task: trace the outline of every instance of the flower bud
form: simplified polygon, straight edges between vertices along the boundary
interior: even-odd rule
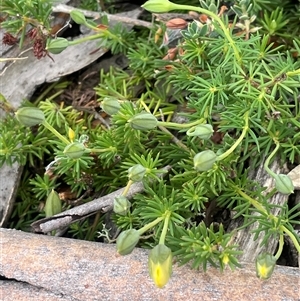
[[[164,13],[177,9],[177,6],[173,3],[167,0],[149,0],[140,7],[142,7],[146,10],[153,13]]]
[[[271,33],[274,33],[275,32],[277,28],[277,24],[276,20],[273,19],[270,24]]]
[[[58,54],[65,50],[69,45],[69,41],[67,39],[59,37],[58,37],[54,39],[48,39],[47,41],[46,50],[53,54]]]
[[[197,171],[206,171],[210,169],[211,169],[217,158],[217,156],[213,151],[209,150],[206,150],[199,153],[194,156],[194,167],[196,170]]]
[[[208,140],[212,135],[214,131],[212,126],[209,124],[201,124],[196,126],[195,126],[188,130],[186,134],[189,136],[197,136],[201,139],[204,140]]]
[[[131,206],[131,204],[126,197],[122,196],[118,197],[117,196],[114,200],[113,207],[113,211],[117,214],[122,215],[126,215],[126,214]]]
[[[276,257],[270,254],[266,253],[264,254],[258,255],[256,259],[256,275],[261,279],[269,279],[272,274],[274,270],[276,263]]]
[[[159,244],[152,249],[149,254],[148,263],[149,273],[154,282],[157,287],[162,288],[166,285],[170,278],[172,273],[172,254],[171,249],[167,247],[163,244]]]
[[[75,10],[72,10],[70,13],[70,15],[73,21],[78,24],[83,25],[87,23],[85,22],[87,22],[85,17],[83,13],[79,11]]]
[[[71,128],[69,128],[68,131],[69,140],[72,142],[73,142],[75,137],[75,133],[73,129]]]
[[[17,119],[22,125],[30,127],[44,122],[45,118],[43,111],[42,112],[39,108],[33,107],[25,107],[18,109],[15,115]]]
[[[141,164],[137,164],[128,169],[128,176],[129,180],[130,180],[134,182],[138,182],[142,180],[147,171],[145,167],[144,168]]]
[[[128,121],[132,128],[138,130],[149,130],[154,129],[157,125],[158,122],[155,116],[150,113],[144,112],[143,112],[134,116],[130,119]]]
[[[101,107],[105,113],[109,114],[107,115],[112,115],[117,114],[121,107],[120,103],[119,103],[118,99],[111,97],[105,97],[101,103]]]
[[[292,181],[289,176],[288,176],[284,174],[279,174],[274,177],[275,181],[275,186],[278,191],[283,194],[290,194],[294,192],[294,186]]]
[[[174,18],[166,22],[166,27],[170,29],[183,29],[187,27],[188,23],[187,21],[181,18]]]
[[[63,152],[65,155],[72,159],[77,159],[79,158],[85,153],[86,149],[83,143],[78,142],[74,142],[66,146]]]
[[[46,217],[50,217],[61,212],[62,210],[61,201],[57,193],[57,192],[52,189],[47,198],[46,203],[44,209]]]
[[[162,28],[160,26],[156,32],[155,31],[154,42],[157,43],[161,36],[163,32]]]
[[[116,241],[117,251],[120,255],[126,255],[131,253],[138,242],[140,237],[140,235],[138,231],[134,229],[130,229],[130,230],[123,231],[118,237]]]

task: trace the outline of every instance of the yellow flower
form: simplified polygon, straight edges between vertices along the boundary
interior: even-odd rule
[[[270,254],[265,253],[267,254],[262,254],[257,257],[256,262],[256,271],[257,277],[259,277],[261,279],[269,279],[272,274],[274,270],[276,262],[276,258]]]
[[[71,142],[73,142],[75,137],[75,131],[74,133],[73,129],[69,128],[68,131],[68,135]]]
[[[229,263],[229,258],[228,254],[224,254],[222,259],[222,263],[226,265]]]
[[[170,278],[172,273],[172,254],[171,249],[162,244],[160,244],[156,246],[150,251],[148,264],[150,277],[152,278],[154,282],[157,287],[162,288],[166,285]]]

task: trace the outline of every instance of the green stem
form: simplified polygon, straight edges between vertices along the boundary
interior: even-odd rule
[[[239,194],[243,197],[254,207],[260,212],[263,214],[268,215],[268,214],[265,208],[256,200],[252,198],[245,193],[237,187],[235,188],[238,193]]]
[[[186,10],[195,11],[209,16],[216,21],[217,21],[223,31],[223,32],[229,43],[233,49],[237,60],[241,65],[242,61],[241,63],[242,60],[240,54],[237,47],[236,47],[235,43],[230,34],[229,28],[227,28],[219,16],[218,16],[214,13],[208,10],[198,7],[187,5],[183,5],[172,3],[171,2],[172,5],[171,10]]]
[[[182,124],[170,122],[166,122],[158,121],[158,126],[163,126],[169,128],[181,130],[179,129],[186,129],[199,124],[203,124],[205,121],[202,117],[202,119],[189,123]]]
[[[282,254],[284,243],[284,238],[283,234],[280,234],[279,242],[279,246],[276,254],[275,255],[276,260],[278,260],[281,254]]]
[[[183,144],[181,140],[176,137],[167,129],[163,126],[159,126],[159,129],[170,136],[172,141],[179,147],[183,149],[188,152],[190,152],[190,150],[184,143]]]
[[[163,124],[164,124],[168,127],[173,126],[173,128],[177,129],[181,129],[187,126],[187,128],[193,126],[193,124],[198,125],[196,124],[201,124],[205,122],[205,119],[201,119],[199,120],[189,124],[180,124],[169,122],[164,122],[158,121],[158,126],[160,129],[161,130],[169,135],[172,139],[174,143],[185,150],[189,152],[190,151],[188,147],[185,145],[168,130]],[[148,113],[152,113],[151,112],[146,103],[142,100],[141,99],[141,103],[145,109]]]
[[[276,174],[268,167],[271,159],[276,153],[278,150],[280,145],[278,141],[275,140],[276,147],[275,148],[271,154],[269,155],[264,164],[264,169],[268,172],[269,176],[270,174],[273,178],[276,177]]]
[[[147,224],[143,227],[138,230],[139,234],[141,235],[148,230],[152,228],[164,219],[166,217],[161,216],[163,217],[159,217],[157,218],[153,221]]]
[[[84,25],[85,26],[95,31],[99,30],[97,27],[92,25],[87,22],[85,22]]]
[[[293,236],[293,233],[284,226],[282,225],[281,227],[282,231],[286,233],[291,239],[299,254],[300,254],[300,247],[299,243],[296,238],[294,234]]]
[[[122,191],[122,196],[126,196],[129,190],[129,189],[133,183],[133,181],[131,180],[129,180],[123,192]]]
[[[67,145],[71,143],[70,142],[56,130],[45,120],[44,120],[42,124],[57,137],[63,142],[67,144]]]
[[[111,146],[112,147],[101,149],[87,149],[87,151],[94,153],[101,153],[113,151],[116,151],[116,148]]]
[[[248,118],[249,112],[248,110],[245,114],[244,118],[245,120],[245,124],[243,128],[242,134],[241,135],[238,139],[226,152],[221,155],[217,157],[217,161],[221,161],[222,160],[231,154],[237,147],[242,141],[246,134],[249,128],[248,122]]]
[[[109,30],[101,30],[101,32],[94,35],[92,35],[81,38],[71,41],[69,41],[69,45],[74,45],[82,43],[87,41],[94,40],[102,38],[109,38],[114,40],[118,40],[118,37],[110,32]]]
[[[170,217],[171,213],[170,211],[167,211],[164,221],[164,224],[162,232],[160,237],[159,244],[164,244],[166,235],[167,233],[169,222]]]
[[[177,129],[179,130],[189,128],[196,125],[205,123],[205,119],[203,117],[202,119],[194,121],[194,122],[182,124],[177,123],[169,122],[158,121],[158,126],[161,126],[167,128]],[[146,103],[142,100],[141,99],[141,103],[145,109],[148,113],[152,113],[151,112]]]
[[[267,212],[265,208],[256,200],[252,198],[245,193],[237,187],[232,188],[235,189],[236,189],[237,192],[248,201],[250,202],[252,206],[256,208],[257,210],[263,214],[267,215],[267,218],[270,218],[270,216]],[[291,239],[299,254],[300,254],[300,246],[296,238],[291,231],[284,226],[285,225],[280,225],[279,227],[281,231],[282,232],[287,234]],[[281,248],[283,247],[282,242],[283,236],[284,235],[280,234],[279,249],[276,255],[274,256],[278,259],[280,255],[282,252]],[[272,220],[273,218],[276,224],[278,222],[278,218],[277,217],[272,215]]]
[[[82,43],[88,41],[102,38],[103,37],[103,33],[99,33],[94,35],[88,36],[81,38],[71,41],[69,41],[69,45],[74,45]]]

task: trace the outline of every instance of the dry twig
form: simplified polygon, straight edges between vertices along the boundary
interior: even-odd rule
[[[32,228],[34,232],[38,232],[47,233],[58,229],[62,229],[68,226],[73,223],[92,215],[101,210],[104,213],[112,210],[113,202],[116,197],[121,195],[125,188],[122,188],[118,190],[105,196],[98,198],[92,201],[63,212],[48,218],[41,219],[31,224]],[[126,196],[130,200],[135,194],[140,193],[144,191],[144,187],[142,182],[138,182],[133,184],[130,188]],[[163,169],[167,172],[171,169],[171,166],[167,166]],[[162,177],[165,174],[161,174]]]
[[[75,8],[74,7],[62,4],[57,5],[53,7],[53,12],[57,12],[66,13],[70,14],[71,11],[76,10],[82,12],[86,18],[100,19],[104,14],[105,13],[100,13],[81,9]],[[105,14],[108,18],[109,21],[115,22],[119,22],[136,26],[140,26],[148,28],[152,28],[152,23],[145,21],[132,18],[119,16],[117,15]]]

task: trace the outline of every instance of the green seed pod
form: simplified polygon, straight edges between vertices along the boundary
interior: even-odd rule
[[[256,274],[258,278],[262,279],[266,279],[270,278],[274,270],[276,263],[276,257],[270,254],[266,253],[259,255],[256,259]]]
[[[29,127],[37,125],[43,123],[45,119],[44,113],[39,108],[33,107],[25,107],[18,109],[15,115],[18,121],[23,125]]]
[[[213,151],[209,150],[206,150],[199,153],[194,156],[194,167],[196,170],[197,171],[206,171],[210,169],[211,169],[217,158],[217,156]]]
[[[294,192],[294,186],[292,181],[289,176],[288,176],[284,174],[279,174],[274,177],[275,181],[275,186],[278,191],[283,194],[290,194]]]
[[[130,229],[130,230],[123,231],[118,237],[116,241],[117,251],[120,255],[126,255],[131,253],[138,242],[140,238],[140,235],[138,231],[134,229]]]
[[[46,217],[50,217],[61,212],[62,210],[61,201],[57,193],[57,192],[52,189],[47,198],[46,203],[44,209]]]
[[[122,215],[126,215],[126,214],[131,206],[131,204],[126,197],[122,196],[118,197],[117,196],[114,200],[113,207],[113,211],[117,214]]]
[[[172,254],[171,249],[167,247],[163,244],[159,244],[152,249],[149,254],[148,263],[148,267],[150,276],[153,280],[156,286],[160,288],[162,288],[166,285],[170,278],[172,273]]]
[[[65,50],[69,45],[69,41],[68,40],[64,38],[58,37],[59,38],[52,39],[48,39],[47,41],[46,50],[53,54],[58,54]]]
[[[138,182],[142,180],[147,171],[145,167],[144,168],[141,164],[137,164],[128,169],[128,176],[129,180],[130,180],[134,182]]]
[[[146,3],[141,6],[142,7],[146,10],[150,12],[157,13],[166,13],[172,10],[177,9],[176,5],[175,5],[171,2],[167,0],[148,0]]]
[[[107,113],[109,115],[113,115],[118,113],[121,107],[120,103],[119,103],[118,99],[111,97],[105,97],[101,103],[101,107],[105,113]]]
[[[144,112],[143,112],[134,116],[130,119],[128,121],[132,128],[138,130],[150,130],[156,128],[158,122],[155,116],[150,113]]]
[[[70,15],[73,21],[78,24],[83,25],[87,23],[85,22],[87,22],[85,17],[83,13],[79,11],[75,10],[72,10],[70,13]]]
[[[190,136],[196,136],[203,140],[208,140],[212,135],[214,131],[213,132],[213,127],[209,124],[201,124],[194,127],[193,127],[187,131],[187,135]]]
[[[72,159],[77,159],[79,158],[85,153],[86,149],[83,143],[75,142],[72,143],[66,146],[63,152],[65,155]]]

